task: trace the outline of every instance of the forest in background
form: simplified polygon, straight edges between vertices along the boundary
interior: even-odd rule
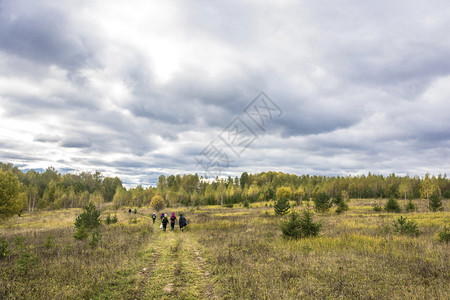
[[[353,176],[342,176],[298,175],[271,171],[254,174],[242,173],[240,177],[217,178],[213,182],[195,174],[173,175],[167,176],[163,175],[159,176],[156,187],[145,188],[140,185],[134,188],[126,189],[118,177],[105,177],[99,172],[82,172],[78,174],[65,173],[64,175],[51,166],[41,173],[31,170],[25,173],[11,163],[0,163],[0,176],[5,177],[9,174],[9,181],[17,179],[17,203],[23,211],[31,212],[37,209],[54,209],[82,207],[91,201],[100,207],[104,203],[112,203],[116,209],[123,206],[138,207],[150,204],[152,197],[156,195],[161,195],[169,207],[183,206],[220,205],[274,200],[277,189],[283,186],[291,189],[291,200],[297,201],[308,200],[317,193],[325,192],[333,197],[339,194],[345,199],[356,198],[394,198],[417,199],[424,198],[424,192],[428,196],[435,194],[443,198],[450,198],[450,182],[446,174],[437,176],[428,174],[424,177],[414,176],[398,176],[394,174],[387,176],[372,174]]]

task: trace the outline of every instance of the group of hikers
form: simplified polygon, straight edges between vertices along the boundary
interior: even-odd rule
[[[160,216],[161,223],[160,228],[162,228],[164,232],[165,231],[166,231],[168,223],[170,222],[171,230],[174,230],[177,218],[174,212],[172,212],[172,214],[169,219],[168,216],[169,215],[162,213]],[[180,227],[180,230],[183,231],[187,224],[186,218],[180,212],[178,223]],[[153,225],[155,222],[157,217],[155,212],[152,215]]]

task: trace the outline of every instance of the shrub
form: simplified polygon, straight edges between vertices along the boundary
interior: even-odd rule
[[[341,194],[337,194],[332,200],[331,202],[337,206],[339,205],[339,203],[343,202],[343,198]]]
[[[8,248],[9,244],[4,237],[0,237],[0,259],[2,259],[7,256],[9,252],[7,248]]]
[[[75,223],[76,228],[81,228],[79,227],[84,226],[88,231],[95,228],[99,227],[101,223],[100,215],[100,211],[96,208],[94,203],[93,202],[89,202],[84,208],[84,212],[77,217]]]
[[[416,210],[417,208],[415,204],[414,204],[412,200],[409,200],[407,204],[405,206],[405,211],[407,212],[411,212]]]
[[[231,203],[227,203],[229,204],[224,204],[223,207],[228,208],[233,208],[233,204]]]
[[[112,218],[108,213],[108,216],[106,218],[105,223],[109,225],[112,224],[117,223],[118,221],[117,215],[114,215]]]
[[[375,204],[373,208],[374,211],[377,212],[381,212],[382,211],[382,207],[380,205],[376,204]]]
[[[130,218],[129,220],[129,224],[137,224],[139,222],[139,218],[138,220],[135,216],[134,218]]]
[[[19,254],[19,256],[17,260],[16,261],[16,265],[19,273],[23,275],[27,275],[29,271],[29,270],[33,268],[35,263],[37,260],[36,255],[31,251],[30,247],[25,244],[25,240],[23,236],[20,235],[15,238],[14,242],[16,249],[16,250]]]
[[[37,258],[35,254],[31,252],[31,250],[27,247],[25,247],[20,254],[18,259],[16,261],[17,267],[19,271],[19,273],[26,275],[28,274],[29,270],[33,268],[37,260]]]
[[[401,212],[401,209],[396,198],[393,196],[391,196],[388,200],[386,204],[385,205],[384,209],[388,212],[394,212],[398,213]]]
[[[420,235],[420,230],[419,232],[418,225],[412,220],[408,220],[406,219],[401,216],[395,221],[394,221],[393,225],[395,229],[394,230],[395,232],[399,232],[401,234],[416,235],[416,236]]]
[[[17,249],[23,249],[25,246],[25,242],[23,236],[19,235],[15,237],[14,243]]]
[[[155,210],[159,212],[160,211],[165,208],[165,201],[163,197],[159,195],[156,195],[152,197],[150,204]]]
[[[52,235],[48,235],[46,241],[44,245],[45,248],[49,249],[53,247],[54,245],[53,237]]]
[[[450,232],[446,226],[445,226],[443,231],[439,232],[438,233],[438,240],[441,242],[445,242],[447,244],[449,243],[450,237]]]
[[[75,232],[73,236],[74,238],[78,240],[82,240],[86,239],[89,235],[89,233],[86,227],[82,224],[81,226],[77,227]]]
[[[289,219],[285,222],[282,223],[281,228],[284,237],[288,238],[292,238],[296,239],[301,238],[313,236],[317,236],[319,234],[322,224],[313,221],[312,217],[312,213],[309,211],[304,211],[301,216],[297,213],[293,212],[289,215]]]
[[[92,234],[91,240],[89,241],[89,245],[92,249],[93,248],[101,241],[102,237],[100,230],[96,229]]]
[[[345,202],[341,194],[338,194],[332,201],[333,203],[337,205],[336,213],[339,214],[343,212],[348,210],[348,206]]]
[[[114,215],[111,219],[111,224],[117,223],[118,221],[117,215]]]
[[[246,199],[243,204],[243,207],[248,208],[249,208],[249,203]]]
[[[348,210],[349,209],[347,204],[344,202],[340,202],[336,210],[336,213],[339,214],[343,212]]]
[[[443,204],[440,196],[436,193],[432,194],[429,200],[429,208],[430,210],[435,212],[438,211],[442,211],[443,209]]]
[[[315,210],[318,212],[327,212],[331,206],[332,204],[330,200],[330,196],[329,194],[324,192],[322,192],[315,194],[313,197],[313,201],[315,206]]]
[[[449,190],[445,190],[443,193],[443,197],[446,199],[450,199],[450,188]]]

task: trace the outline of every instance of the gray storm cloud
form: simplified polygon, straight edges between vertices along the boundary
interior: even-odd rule
[[[365,172],[422,174],[426,172],[445,173],[450,167],[450,123],[447,113],[450,108],[450,73],[448,29],[450,25],[450,9],[446,1],[380,1],[376,2],[336,1],[325,6],[313,1],[185,2],[138,1],[134,3],[111,5],[105,1],[88,1],[61,3],[42,1],[2,1],[0,7],[0,161],[11,162],[26,168],[44,169],[51,165],[62,170],[99,170],[108,175],[123,177],[128,184],[152,184],[160,174],[204,172],[194,159],[212,140],[232,157],[233,153],[218,137],[236,116],[245,116],[244,108],[263,90],[283,109],[283,116],[268,121],[267,127],[240,157],[234,157],[223,175],[272,170],[331,175]]]

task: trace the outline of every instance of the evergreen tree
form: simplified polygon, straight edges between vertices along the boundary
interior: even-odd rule
[[[412,220],[407,220],[407,219],[400,216],[393,224],[395,233],[396,232],[398,232],[403,235],[404,234],[413,235],[417,236],[421,234],[420,233],[418,226],[416,222]]]
[[[430,200],[429,204],[429,208],[430,210],[435,212],[438,211],[442,211],[443,209],[443,204],[440,196],[436,193],[432,194],[429,200]]]
[[[281,187],[276,190],[277,201],[274,205],[274,209],[276,214],[279,215],[284,215],[288,213],[289,213],[290,205],[289,201],[292,196],[292,191],[290,187],[281,186],[283,187]]]
[[[394,212],[398,213],[401,212],[401,209],[396,198],[393,196],[391,196],[385,205],[385,207],[384,209],[388,212]]]
[[[438,233],[438,240],[441,242],[445,242],[448,246],[448,244],[450,240],[450,230],[445,226],[443,230],[439,232]],[[0,254],[1,256],[1,251]]]
[[[310,211],[304,211],[301,217],[298,213],[294,212],[291,213],[288,220],[281,225],[281,229],[284,236],[290,238],[295,238],[295,239],[308,237],[313,236],[317,236],[319,233],[322,226],[321,224],[313,221],[312,214]]]
[[[101,223],[100,215],[100,211],[96,208],[93,202],[89,202],[89,204],[84,207],[84,212],[77,217],[75,223],[76,228],[83,226],[88,230],[90,230],[99,227]]]
[[[75,239],[79,240],[83,240],[89,237],[89,233],[85,226],[83,224],[78,227],[77,227],[75,232],[73,236]]]
[[[288,213],[290,208],[289,200],[285,198],[279,198],[275,204],[274,205],[274,209],[276,214],[279,215],[284,215]]]
[[[409,200],[407,204],[406,203],[405,208],[406,212],[411,212],[416,210],[416,206],[413,202],[412,200]]]
[[[344,199],[341,194],[338,194],[333,200],[332,202],[337,205],[336,213],[339,214],[343,212],[348,210],[348,206],[345,202]]]
[[[315,210],[318,212],[327,212],[331,206],[332,204],[330,200],[330,196],[328,193],[322,192],[318,192],[320,193],[316,193],[313,197],[313,201],[315,206]]]

